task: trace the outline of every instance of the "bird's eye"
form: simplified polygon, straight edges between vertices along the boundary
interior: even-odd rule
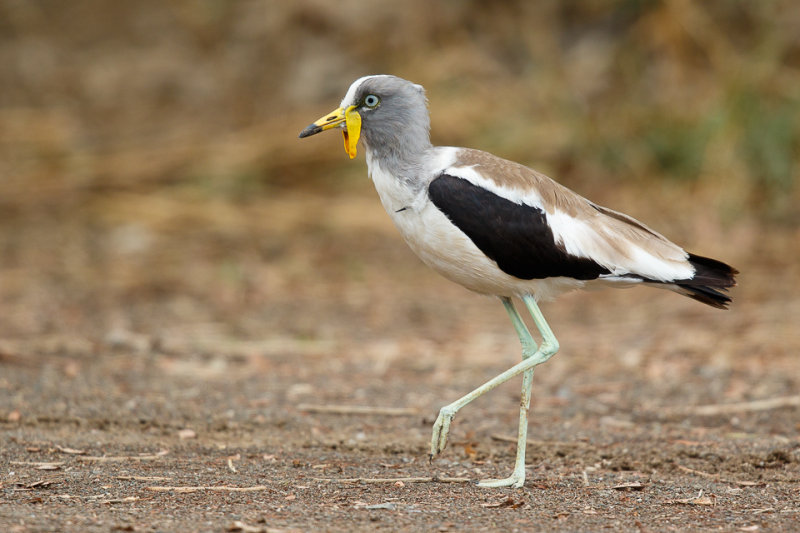
[[[373,108],[375,107],[379,104],[380,100],[378,96],[370,94],[366,96],[364,100],[364,104],[368,107]]]

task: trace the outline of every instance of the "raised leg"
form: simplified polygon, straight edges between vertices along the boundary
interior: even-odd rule
[[[452,419],[460,409],[475,399],[519,374],[524,373],[520,407],[520,423],[518,431],[517,455],[513,474],[508,478],[497,480],[487,480],[480,482],[481,486],[490,487],[511,486],[520,487],[524,484],[525,474],[525,457],[527,434],[527,415],[529,406],[533,369],[550,358],[557,352],[559,345],[532,296],[526,296],[522,299],[543,339],[541,346],[537,348],[533,339],[510,299],[504,297],[502,300],[520,340],[523,350],[523,361],[490,380],[458,400],[442,408],[433,427],[431,450],[431,459],[445,448]]]

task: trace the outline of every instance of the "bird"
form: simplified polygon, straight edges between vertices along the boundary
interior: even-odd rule
[[[355,159],[359,140],[363,144],[368,172],[384,207],[407,244],[423,262],[444,277],[478,293],[500,298],[522,346],[522,361],[440,410],[432,429],[430,460],[445,450],[452,422],[457,412],[478,397],[522,373],[522,379],[515,467],[510,477],[478,481],[481,487],[523,487],[525,480],[525,455],[530,401],[534,368],[552,358],[560,346],[538,305],[568,291],[596,286],[617,287],[645,286],[666,289],[723,310],[732,302],[727,290],[736,285],[737,270],[721,261],[690,253],[636,219],[597,204],[531,168],[476,149],[432,145],[430,138],[430,120],[425,89],[420,85],[393,75],[369,75],[352,82],[338,108],[301,130],[300,139],[331,129],[341,129],[346,153]],[[538,345],[513,302],[514,297],[525,306],[542,340]]]

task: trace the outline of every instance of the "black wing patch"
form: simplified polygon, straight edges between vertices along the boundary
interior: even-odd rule
[[[581,280],[593,279],[611,272],[590,259],[577,257],[569,254],[556,243],[551,229],[547,224],[544,211],[534,207],[517,204],[471,183],[465,179],[443,174],[433,180],[429,186],[429,196],[434,205],[447,216],[450,221],[470,238],[480,250],[497,263],[498,267],[507,274],[522,279],[542,279],[550,277],[570,277]]]

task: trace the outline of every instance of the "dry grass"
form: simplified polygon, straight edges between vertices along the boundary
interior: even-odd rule
[[[430,94],[435,142],[481,147],[540,168],[595,200],[640,217],[688,247],[741,265],[781,259],[782,247],[795,245],[799,187],[795,186],[800,108],[800,51],[796,34],[800,10],[790,1],[698,3],[676,1],[656,3],[608,2],[412,3],[304,1],[274,4],[257,0],[224,3],[177,1],[128,4],[88,1],[53,8],[46,2],[0,3],[0,287],[4,301],[20,304],[6,331],[60,330],[82,321],[85,308],[100,310],[155,297],[212,299],[229,313],[249,312],[249,305],[291,306],[280,298],[308,287],[320,267],[330,269],[317,291],[337,293],[325,282],[369,278],[375,240],[394,233],[375,201],[361,162],[349,163],[335,138],[295,139],[300,128],[336,103],[351,80],[367,72],[393,72],[425,84]],[[128,319],[105,311],[101,330]]]
[[[45,2],[9,2],[1,5],[0,70],[0,198],[4,211],[73,208],[131,191],[156,196],[179,189],[236,202],[275,192],[275,187],[344,190],[364,187],[358,165],[346,166],[337,142],[297,142],[295,133],[339,99],[352,79],[365,73],[392,72],[425,84],[431,100],[435,142],[477,146],[537,166],[570,184],[597,194],[622,183],[656,189],[672,181],[689,190],[699,184],[717,189],[716,211],[731,217],[745,209],[784,218],[797,216],[796,172],[800,100],[800,47],[796,35],[800,11],[791,1],[699,3],[684,1],[645,3],[619,1],[564,4],[559,2],[449,3],[338,2],[306,1],[276,4],[256,0],[235,2],[147,1],[126,5],[92,0],[55,7]]]

